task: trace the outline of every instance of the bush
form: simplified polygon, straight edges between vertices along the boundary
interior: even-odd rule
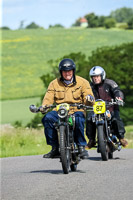
[[[35,117],[30,121],[32,122],[29,122],[26,126],[26,127],[40,129],[42,126],[42,121],[43,115],[40,113],[36,114]]]
[[[16,128],[22,127],[22,122],[17,120],[18,121],[14,121],[16,122],[12,125]]]
[[[133,29],[133,17],[129,19],[127,23],[128,25],[128,29]]]
[[[123,29],[127,29],[128,28],[128,24],[126,23],[118,23],[117,26],[117,28]]]
[[[104,24],[105,28],[108,28],[106,29],[110,28],[115,27],[116,23],[116,20],[113,18],[107,18],[108,19],[105,19]]]

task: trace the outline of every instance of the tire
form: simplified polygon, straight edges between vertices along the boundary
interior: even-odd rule
[[[71,167],[71,171],[76,171],[77,169],[77,164],[71,164],[70,169]]]
[[[61,161],[64,174],[68,174],[69,173],[70,161],[70,151],[71,150],[67,149],[67,144],[65,130],[65,126],[61,126],[59,127],[60,139],[60,149]]]
[[[104,130],[103,125],[99,125],[97,129],[98,133],[98,144],[99,150],[101,154],[101,156],[103,161],[107,161],[108,159],[108,146],[105,140],[104,135]]]

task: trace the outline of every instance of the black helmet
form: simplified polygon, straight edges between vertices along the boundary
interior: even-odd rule
[[[59,64],[59,70],[61,74],[61,71],[66,71],[73,70],[75,74],[75,72],[76,66],[73,60],[66,58],[62,60]]]
[[[75,74],[76,66],[73,60],[69,59],[70,58],[66,58],[62,60],[59,64],[59,70],[61,75],[61,79],[63,82],[64,79],[62,75],[62,71],[68,71],[73,70],[73,83],[76,84],[76,79]]]

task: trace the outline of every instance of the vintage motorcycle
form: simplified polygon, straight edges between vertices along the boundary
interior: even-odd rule
[[[79,153],[78,148],[74,141],[74,134],[75,122],[75,118],[74,114],[69,115],[69,112],[70,106],[75,106],[79,109],[88,109],[91,107],[81,104],[73,104],[61,103],[63,104],[55,105],[50,105],[46,107],[45,106],[44,112],[49,109],[57,107],[56,108],[57,112],[59,117],[59,119],[57,123],[55,123],[55,128],[57,129],[58,133],[59,144],[60,158],[61,163],[64,174],[68,174],[69,173],[69,169],[71,169],[71,171],[76,171],[77,169],[77,165],[80,161],[80,157]],[[40,108],[38,108],[34,105],[32,105],[28,108],[30,108],[30,111],[35,113],[40,112]]]
[[[120,151],[122,147],[119,141],[115,135],[114,134],[114,130],[112,129],[111,122],[111,114],[109,110],[107,110],[109,106],[119,104],[112,99],[110,102],[107,102],[101,99],[97,99],[95,102],[95,104],[93,106],[93,110],[94,114],[92,116],[92,121],[96,124],[97,136],[97,152],[100,153],[103,161],[106,161],[113,158],[113,152],[117,150]]]

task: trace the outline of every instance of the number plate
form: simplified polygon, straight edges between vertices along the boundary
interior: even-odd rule
[[[93,107],[93,110],[95,114],[100,114],[105,113],[106,109],[105,102],[103,101],[99,101],[95,102],[95,103]]]

